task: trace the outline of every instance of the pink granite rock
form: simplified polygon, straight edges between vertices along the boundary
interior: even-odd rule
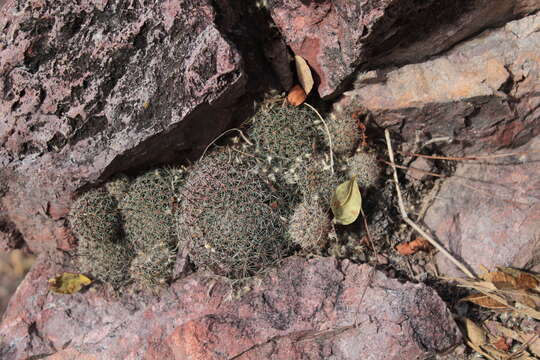
[[[179,159],[204,146],[231,123],[234,106],[245,92],[246,78],[239,51],[216,26],[216,12],[209,1],[187,2],[176,0],[137,2],[107,0],[74,2],[70,1],[44,2],[40,0],[17,1],[8,0],[0,10],[0,164],[10,180],[8,193],[0,198],[10,223],[20,231],[31,250],[38,251],[56,247],[66,249],[73,246],[66,224],[66,216],[76,191],[120,171],[133,170]]]
[[[404,0],[359,1],[333,0],[310,1],[298,0],[269,0],[269,6],[272,17],[294,53],[305,58],[319,77],[319,94],[324,97],[338,94],[345,84],[344,81],[357,70],[363,70],[384,65],[417,62],[449,48],[458,42],[486,28],[532,12],[540,7],[539,1],[529,0],[474,0],[415,2]]]
[[[47,278],[62,270],[62,266],[42,257],[15,294],[0,326],[0,356],[8,360],[48,355],[50,359],[276,359],[299,359],[308,353],[311,359],[354,359],[370,357],[376,359],[414,359],[447,349],[460,342],[461,336],[444,303],[433,290],[421,284],[401,283],[384,275],[367,265],[358,265],[329,258],[312,259],[290,258],[263,277],[250,283],[241,296],[231,296],[231,287],[223,280],[196,274],[175,282],[156,298],[126,296],[120,299],[108,298],[98,284],[85,292],[67,296],[47,292]]]

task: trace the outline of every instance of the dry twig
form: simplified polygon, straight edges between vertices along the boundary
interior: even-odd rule
[[[315,112],[323,124],[325,128],[329,141],[330,163],[331,170],[332,176],[334,173],[334,164],[333,157],[332,140],[330,132],[328,127],[325,121],[318,111],[312,106],[308,103],[304,103],[304,105],[308,107]]]
[[[405,222],[408,224],[422,236],[427,240],[438,250],[442,253],[464,273],[471,278],[476,278],[472,272],[470,271],[453,256],[441,245],[437,242],[414,222],[408,217],[404,204],[402,194],[399,186],[399,182],[397,174],[397,170],[395,165],[394,154],[391,144],[389,129],[385,129],[385,134],[391,165],[393,169],[393,175],[397,193],[400,212]]]

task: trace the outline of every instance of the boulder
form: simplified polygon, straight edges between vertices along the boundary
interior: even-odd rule
[[[356,71],[370,69],[384,65],[417,62],[444,51],[460,41],[488,27],[497,25],[532,12],[540,8],[538,1],[530,0],[460,0],[411,2],[407,0],[358,1],[336,0],[307,1],[303,0],[268,0],[269,8],[274,21],[294,53],[305,58],[319,78],[318,92],[323,98],[338,95],[347,85],[347,79]]]
[[[461,341],[461,335],[445,304],[433,290],[422,284],[402,283],[386,276],[368,265],[358,265],[329,258],[304,259],[295,257],[286,259],[280,268],[270,270],[262,277],[246,283],[241,292],[234,292],[227,280],[199,273],[174,282],[157,297],[148,299],[141,295],[112,298],[97,284],[86,291],[69,296],[52,293],[47,290],[47,279],[64,270],[61,261],[55,262],[43,256],[30,272],[14,296],[0,326],[0,358],[7,360],[44,356],[51,359],[270,359],[299,359],[308,353],[311,359],[354,359],[371,357],[377,359],[416,359],[447,350]]]
[[[538,50],[540,46],[540,15],[536,14],[511,22],[500,28],[488,30],[429,61],[398,67],[392,67],[360,74],[355,83],[355,89],[345,93],[335,106],[337,116],[349,116],[352,111],[370,111],[377,126],[395,130],[407,144],[408,150],[414,150],[432,144],[448,155],[473,154],[522,145],[540,132],[540,58]]]
[[[31,250],[36,252],[56,247],[65,250],[73,248],[74,240],[66,224],[66,216],[77,191],[102,181],[117,172],[130,171],[175,161],[197,152],[231,124],[236,105],[245,91],[247,81],[240,53],[216,24],[216,12],[209,0],[194,3],[176,0],[138,2],[113,0],[44,2],[40,0],[17,1],[9,0],[0,9],[0,178],[7,179],[6,190],[0,197],[5,212],[0,216],[5,224],[0,230],[19,230]]]

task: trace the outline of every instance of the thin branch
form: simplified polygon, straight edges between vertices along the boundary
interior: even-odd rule
[[[459,161],[480,160],[505,157],[526,155],[537,152],[540,152],[540,151],[531,151],[511,153],[498,154],[486,155],[482,155],[462,157],[453,157],[434,155],[427,155],[415,153],[408,152],[396,151],[398,153],[405,156],[412,156],[425,158],[429,159],[444,160]]]
[[[402,194],[400,189],[396,166],[395,165],[394,154],[391,143],[389,130],[387,128],[385,131],[385,136],[388,149],[389,155],[390,160],[393,171],[393,175],[397,193],[400,212],[405,222],[408,224],[422,236],[427,240],[438,250],[442,253],[460,269],[464,273],[471,278],[476,278],[467,268],[456,259],[441,245],[437,242],[429,235],[408,217],[404,204]]]
[[[314,107],[307,103],[304,103],[305,106],[307,106],[314,111],[322,122],[325,128],[329,141],[330,162],[331,170],[333,176],[334,173],[334,166],[333,155],[332,140],[330,132],[328,127],[322,116],[320,114]]]
[[[402,165],[394,164],[396,168],[398,168],[406,170],[413,170],[420,173],[431,176],[436,177],[443,178],[447,178],[447,176],[423,170],[417,168],[404,166]],[[384,160],[378,160],[388,165],[392,166],[392,163],[389,162]]]
[[[232,131],[237,131],[245,142],[250,145],[253,145],[253,143],[251,143],[240,129],[236,128],[231,128],[222,133],[218,136],[210,143],[207,146],[199,159],[200,162],[202,160],[207,151],[210,147],[212,145],[224,135]]]
[[[363,220],[364,225],[368,239],[370,243],[376,258],[376,262],[379,263],[379,256],[378,252],[375,247],[369,229],[366,217],[364,213],[362,208],[361,207],[361,212]]]

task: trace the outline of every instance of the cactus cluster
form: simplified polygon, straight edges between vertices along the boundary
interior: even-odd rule
[[[175,233],[174,207],[175,191],[183,177],[183,170],[160,169],[150,171],[138,177],[132,183],[125,174],[115,177],[101,188],[90,190],[79,197],[72,206],[69,217],[72,229],[79,240],[77,257],[81,271],[88,273],[118,289],[130,281],[151,286],[163,283],[170,278],[174,262],[177,244]]]
[[[274,105],[260,108],[251,120],[250,128],[246,133],[249,141],[209,152],[187,171],[176,169],[156,169],[143,174],[133,180],[121,175],[114,178],[101,189],[89,191],[76,200],[70,218],[73,229],[80,241],[79,250],[81,269],[117,286],[132,280],[140,284],[152,286],[166,282],[171,276],[177,249],[187,249],[191,261],[200,269],[208,269],[219,275],[240,279],[256,274],[287,256],[300,247],[309,252],[320,253],[329,245],[328,241],[332,228],[329,207],[330,199],[336,186],[351,176],[357,176],[361,189],[373,186],[378,179],[380,171],[375,156],[369,153],[353,153],[360,137],[354,121],[327,123],[333,141],[334,159],[330,159],[330,145],[327,131],[314,112],[309,108]]]

